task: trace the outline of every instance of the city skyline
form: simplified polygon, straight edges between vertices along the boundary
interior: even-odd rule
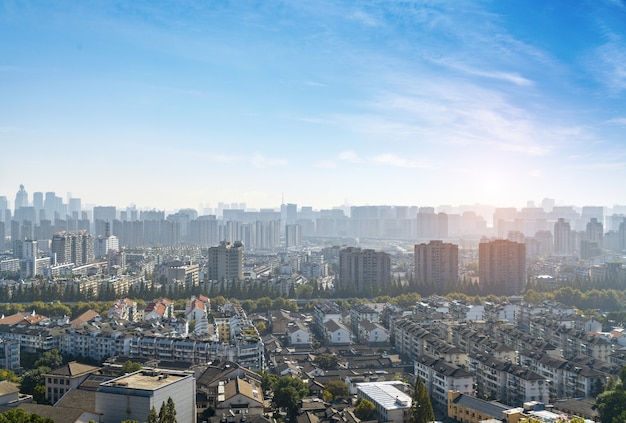
[[[284,202],[329,209],[344,204],[425,206],[475,204],[522,208],[528,200],[556,198],[559,205],[618,205],[622,177],[626,176],[626,149],[624,145],[626,76],[626,4],[622,1],[528,3],[520,0],[510,2],[469,1],[439,4],[367,2],[158,3],[51,2],[34,4],[4,2],[0,9],[0,192],[13,204],[20,183],[31,193],[53,191],[65,199],[67,189],[86,204],[166,210],[198,208],[199,204],[244,203],[251,208],[274,208]]]

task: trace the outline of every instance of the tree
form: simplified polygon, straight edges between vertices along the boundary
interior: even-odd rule
[[[128,360],[123,363],[122,368],[121,370],[122,374],[134,373],[134,372],[142,369],[143,368],[140,362],[134,362],[130,360]]]
[[[147,423],[158,423],[158,415],[154,406],[153,405],[147,417]]]
[[[278,379],[274,391],[273,403],[277,407],[285,408],[291,421],[295,421],[297,414],[299,402],[302,398],[308,394],[308,387],[303,380],[289,376],[283,376]]]
[[[36,395],[36,387],[39,385],[45,386],[44,379],[44,374],[50,371],[49,367],[42,366],[25,372],[22,376],[22,380],[20,388],[20,392],[33,395]]]
[[[313,362],[321,368],[327,370],[336,368],[339,362],[339,358],[334,354],[323,353],[316,356]]]
[[[348,386],[341,380],[332,380],[325,385],[325,389],[329,391],[332,395],[334,400],[347,397],[349,394]]]
[[[366,399],[360,398],[357,402],[354,412],[355,416],[362,420],[370,420],[373,416],[375,412],[375,405],[370,401]]]
[[[32,413],[28,413],[20,408],[16,408],[5,412],[0,414],[0,423],[55,423],[52,419],[43,417]]]
[[[423,382],[419,376],[417,376],[412,398],[411,406],[409,412],[409,423],[427,423],[435,420],[433,408],[426,388]]]
[[[161,408],[158,415],[158,423],[177,423],[175,405],[171,397],[168,397],[167,401],[162,403]]]
[[[34,367],[39,367],[43,366],[48,367],[51,369],[55,369],[59,367],[63,364],[63,358],[59,351],[53,348],[52,350],[44,352],[42,356],[35,362]]]

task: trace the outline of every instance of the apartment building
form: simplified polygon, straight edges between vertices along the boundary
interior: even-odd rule
[[[423,355],[414,361],[414,374],[422,379],[430,395],[434,407],[444,410],[447,408],[448,395],[448,391],[457,391],[465,395],[474,395],[474,376],[464,369],[443,359],[428,355]]]

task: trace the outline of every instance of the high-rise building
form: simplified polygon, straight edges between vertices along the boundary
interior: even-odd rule
[[[22,207],[26,207],[29,205],[28,194],[25,189],[24,185],[20,185],[20,187],[17,193],[16,194],[14,207],[14,211],[18,210]]]
[[[337,291],[350,291],[355,290],[354,294],[374,295],[381,289],[387,287],[391,280],[391,260],[389,254],[382,252],[378,252],[371,249],[362,249],[353,247],[349,247],[340,250],[339,255],[339,270],[337,284]]]
[[[55,222],[56,218],[56,196],[55,192],[46,192],[45,195],[44,204],[45,214],[45,218]]]
[[[243,279],[243,245],[239,240],[232,243],[224,241],[218,246],[210,247],[208,253],[208,274],[209,280],[216,281],[234,281]]]
[[[591,218],[587,225],[586,224],[585,239],[587,241],[591,241],[597,243],[597,247],[602,248],[602,242],[604,233],[603,228],[603,224],[596,218]]]
[[[426,244],[419,244],[414,246],[415,280],[419,286],[430,287],[437,293],[443,294],[448,292],[448,289],[456,284],[458,280],[458,245],[437,240],[433,240]]]
[[[55,264],[66,263],[73,263],[77,266],[86,264],[94,260],[95,255],[94,248],[94,239],[91,234],[84,232],[69,233],[63,232],[54,235],[51,242],[51,255]]]
[[[557,222],[555,222],[554,229],[554,254],[572,254],[574,251],[574,244],[573,239],[574,239],[570,225],[570,223],[563,218],[558,218]]]
[[[6,196],[0,196],[0,222],[4,222],[6,223],[10,222],[10,214],[11,214],[8,203],[8,200]]]
[[[524,244],[502,239],[498,239],[491,241],[481,241],[479,244],[479,280],[481,291],[486,294],[505,295],[512,295],[520,293],[526,287],[526,249]]]
[[[297,224],[290,224],[285,226],[285,242],[286,248],[295,247],[300,245],[301,241],[301,225]]]
[[[435,213],[433,207],[420,207],[417,216],[417,238],[421,240],[425,240],[444,239],[448,237],[448,215],[445,213]]]

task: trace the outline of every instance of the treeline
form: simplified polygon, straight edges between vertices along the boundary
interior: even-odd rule
[[[626,291],[622,290],[608,289],[593,289],[585,291],[567,286],[553,291],[542,292],[532,289],[528,289],[524,294],[524,300],[530,303],[538,303],[544,300],[554,300],[569,306],[573,306],[581,310],[600,310],[603,312],[612,312],[624,310],[626,306]]]

